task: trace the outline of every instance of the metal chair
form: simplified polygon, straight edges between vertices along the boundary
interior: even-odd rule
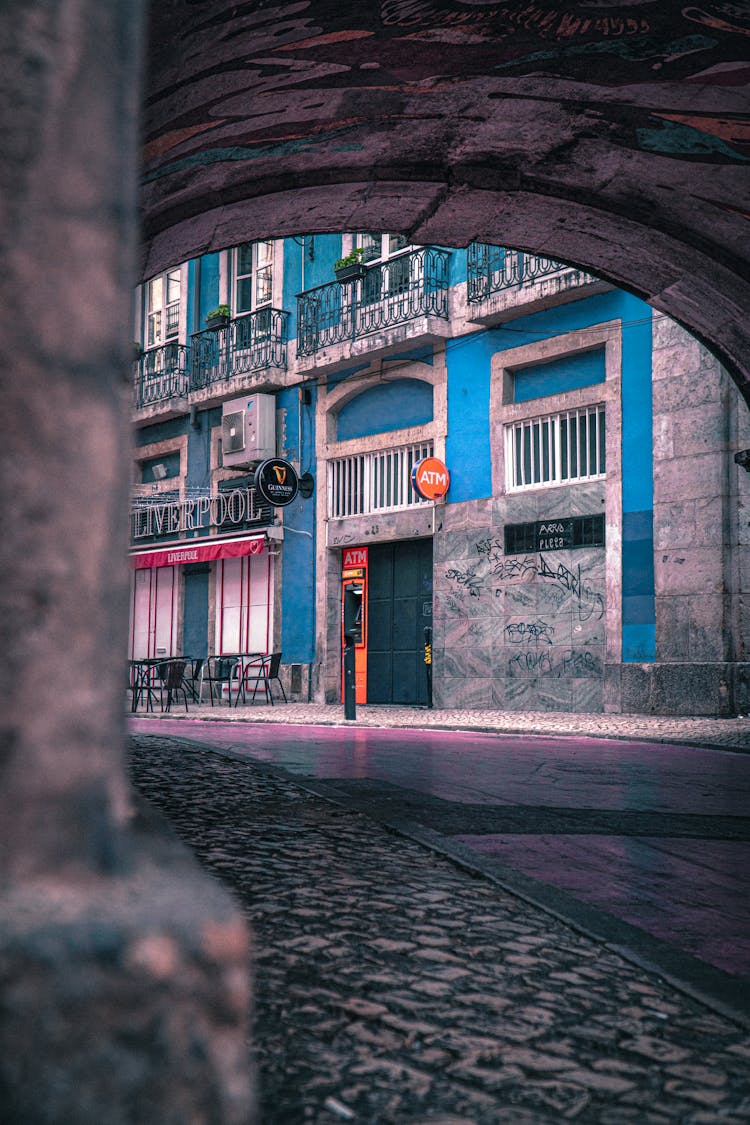
[[[203,663],[200,674],[199,695],[202,699],[203,684],[207,683],[209,687],[209,699],[212,707],[214,703],[214,695],[215,687],[218,688],[218,698],[221,703],[223,687],[227,684],[228,699],[231,707],[232,685],[233,678],[237,680],[237,693],[239,698],[241,684],[238,675],[238,657],[234,655],[213,655],[207,657]]]
[[[259,657],[245,664],[243,678],[243,686],[246,693],[252,685],[252,697],[251,702],[255,702],[256,694],[261,687],[267,701],[274,705],[274,700],[271,688],[271,682],[276,680],[285,704],[287,699],[283,685],[279,677],[279,670],[282,656],[281,651]]]
[[[186,679],[186,670],[189,663],[183,658],[168,660],[158,665],[158,673],[161,681],[162,695],[162,710],[169,712],[173,699],[177,699],[182,692],[186,712],[188,712],[188,693],[189,689]],[[164,705],[163,692],[166,692],[166,705]]]

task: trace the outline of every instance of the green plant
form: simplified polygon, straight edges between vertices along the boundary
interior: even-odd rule
[[[364,251],[362,247],[355,247],[344,257],[337,259],[334,263],[334,270],[338,270],[348,266],[362,264],[362,259]]]
[[[207,322],[214,318],[223,317],[230,317],[230,309],[228,304],[220,304],[214,309],[207,313],[205,318]]]

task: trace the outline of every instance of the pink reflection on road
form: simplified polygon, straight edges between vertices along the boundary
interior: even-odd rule
[[[750,843],[729,841],[556,834],[552,835],[452,836],[469,848],[582,899],[708,963],[736,975],[750,977],[750,901],[748,875],[750,868]]]
[[[533,804],[555,807],[745,816],[750,805],[750,755],[694,747],[586,738],[481,734],[466,732],[293,725],[151,718],[133,718],[130,726],[141,733],[168,734],[204,741],[285,768],[294,773],[321,778],[367,778],[388,782],[461,803],[500,805]]]
[[[457,732],[133,718],[133,731],[189,738],[285,768],[295,775],[326,779],[372,779],[462,804],[653,812],[745,817],[750,806],[750,755],[685,746],[572,737],[510,736]],[[736,975],[750,975],[750,843],[709,839],[653,838],[606,835],[463,835],[455,838],[471,848],[584,900],[706,962]]]

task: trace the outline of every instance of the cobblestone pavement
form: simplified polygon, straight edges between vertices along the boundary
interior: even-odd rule
[[[356,708],[356,726],[480,731],[517,734],[551,734],[589,736],[671,742],[750,750],[750,716],[721,719],[696,717],[477,710],[448,710],[378,705],[361,705]],[[343,705],[306,703],[241,705],[236,707],[191,704],[189,714],[175,704],[170,713],[171,718],[197,718],[218,721],[264,722],[339,725],[354,725],[345,722]]]
[[[256,955],[256,1048],[260,1073],[262,1125],[338,1125],[343,1121],[374,1125],[554,1125],[568,1121],[602,1125],[745,1125],[750,1119],[750,1034],[548,914],[426,849],[305,790],[279,771],[247,760],[226,759],[173,738],[136,734],[131,741],[131,771],[138,790],[157,806],[207,867],[233,890],[254,927]]]

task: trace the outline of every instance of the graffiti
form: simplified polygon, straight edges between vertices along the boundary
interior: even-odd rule
[[[352,534],[332,536],[331,541],[331,546],[339,546],[348,544],[353,542],[356,537]]]
[[[551,656],[545,652],[526,652],[520,652],[509,658],[508,669],[511,675],[525,674],[540,675],[552,675],[553,667]]]
[[[496,540],[487,539],[476,544],[477,552],[494,564],[492,572],[495,578],[503,582],[523,582],[537,576],[553,584],[560,591],[573,594],[577,601],[580,620],[588,620],[593,617],[600,619],[604,614],[605,606],[603,596],[582,579],[580,564],[574,572],[561,562],[551,567],[542,553],[536,558],[529,556],[507,558],[502,555],[499,544]],[[500,596],[501,590],[496,588],[495,597]]]
[[[557,663],[553,662],[552,655],[546,651],[521,651],[508,658],[508,671],[511,676],[546,676],[556,678],[587,678],[601,675],[601,667],[593,653],[588,650],[572,650],[567,651]]]
[[[578,602],[580,620],[590,620],[598,610],[598,620],[604,615],[604,601],[602,596],[581,580],[581,568],[579,563],[577,573],[573,572],[561,562],[554,569],[549,567],[544,556],[540,554],[537,574],[542,578],[547,579],[559,584],[561,588],[572,593]]]
[[[463,571],[455,568],[445,571],[445,576],[446,580],[455,582],[460,589],[467,590],[471,597],[480,597],[482,579],[476,575],[476,568],[469,568]]]
[[[488,539],[480,541],[475,544],[476,553],[480,558],[484,555],[489,563],[497,563],[504,558],[504,554],[502,544],[496,539]]]
[[[576,677],[596,675],[600,673],[600,668],[593,655],[589,650],[580,651],[572,650],[563,657],[558,675],[565,676],[569,675]]]
[[[552,635],[554,631],[554,627],[543,621],[539,620],[535,622],[527,622],[511,623],[505,626],[504,633],[506,640],[512,644],[538,645],[543,642],[552,646]]]
[[[529,575],[534,576],[537,572],[536,560],[527,556],[521,558],[513,557],[496,562],[492,572],[500,581],[511,581],[515,579],[525,580]]]

